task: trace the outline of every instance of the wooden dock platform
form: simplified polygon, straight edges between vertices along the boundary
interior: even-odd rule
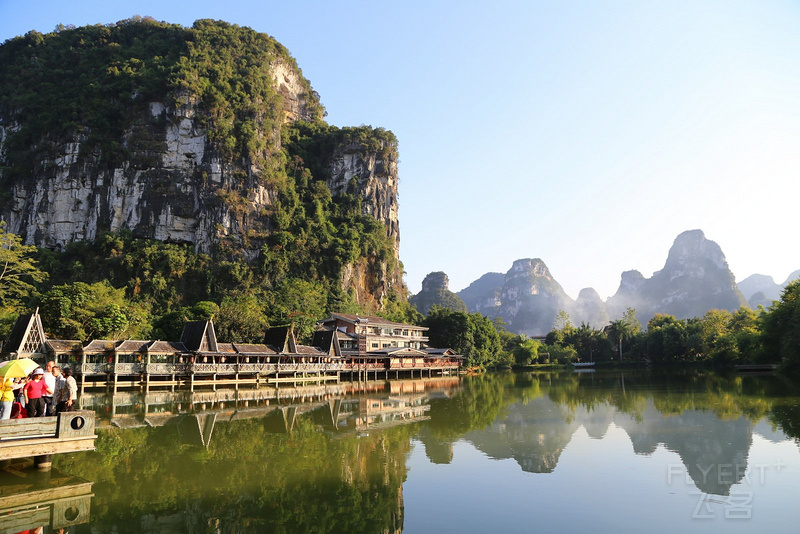
[[[95,413],[91,411],[62,412],[59,416],[16,419],[0,421],[0,460],[34,457],[35,462],[39,468],[46,469],[50,467],[49,455],[95,449]]]

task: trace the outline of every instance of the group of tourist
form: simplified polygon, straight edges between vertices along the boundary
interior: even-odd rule
[[[37,417],[57,415],[62,412],[76,410],[77,384],[70,368],[62,369],[52,361],[48,361],[45,369],[38,367],[28,377],[15,379],[3,377],[0,401],[0,420],[25,417]]]

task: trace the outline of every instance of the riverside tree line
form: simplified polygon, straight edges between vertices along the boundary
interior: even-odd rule
[[[537,364],[563,364],[576,361],[732,365],[738,363],[778,363],[788,372],[800,373],[800,279],[786,286],[780,299],[766,309],[710,310],[703,317],[684,319],[658,314],[641,326],[633,308],[601,330],[585,323],[576,327],[562,311],[544,341],[506,332],[501,321],[493,321],[483,315],[435,307],[424,317],[401,296],[390,296],[381,310],[363,309],[333,284],[298,273],[266,282],[257,265],[233,261],[216,261],[185,246],[132,238],[130,234],[107,234],[90,243],[74,243],[64,252],[53,252],[22,244],[20,237],[5,231],[0,224],[0,336],[5,340],[16,316],[38,305],[49,334],[58,338],[84,341],[94,338],[137,338],[178,339],[184,321],[213,318],[220,338],[235,341],[259,341],[266,327],[294,321],[300,339],[308,339],[317,321],[332,312],[377,313],[391,320],[428,326],[431,346],[450,347],[467,357],[467,365],[487,368]]]

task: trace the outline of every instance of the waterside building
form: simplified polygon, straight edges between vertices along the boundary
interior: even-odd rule
[[[432,349],[427,346],[426,328],[387,321],[382,318],[337,314],[319,323],[310,346],[297,343],[292,326],[273,327],[266,330],[262,343],[218,342],[212,320],[186,322],[180,341],[146,340],[93,340],[85,345],[78,341],[48,339],[37,311],[19,316],[2,352],[9,358],[29,357],[39,361],[52,360],[63,366],[71,366],[81,383],[100,384],[194,384],[196,380],[239,382],[339,381],[343,374],[351,378],[448,375],[458,371],[463,358],[449,349]]]

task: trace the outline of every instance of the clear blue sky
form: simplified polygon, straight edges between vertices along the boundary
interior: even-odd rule
[[[286,45],[323,99],[331,124],[383,126],[395,132],[400,142],[401,255],[413,293],[429,271],[447,271],[453,291],[461,289],[487,271],[506,272],[516,258],[540,257],[573,298],[582,287],[594,286],[604,298],[616,292],[622,270],[637,269],[647,276],[662,267],[672,241],[683,230],[700,228],[721,246],[738,281],[755,272],[772,275],[779,283],[800,266],[797,208],[800,185],[800,1],[551,1],[272,2],[26,1],[0,0],[0,41],[33,29],[48,33],[59,23],[79,25],[114,22],[136,14],[187,25],[200,18],[222,19],[268,33]]]

